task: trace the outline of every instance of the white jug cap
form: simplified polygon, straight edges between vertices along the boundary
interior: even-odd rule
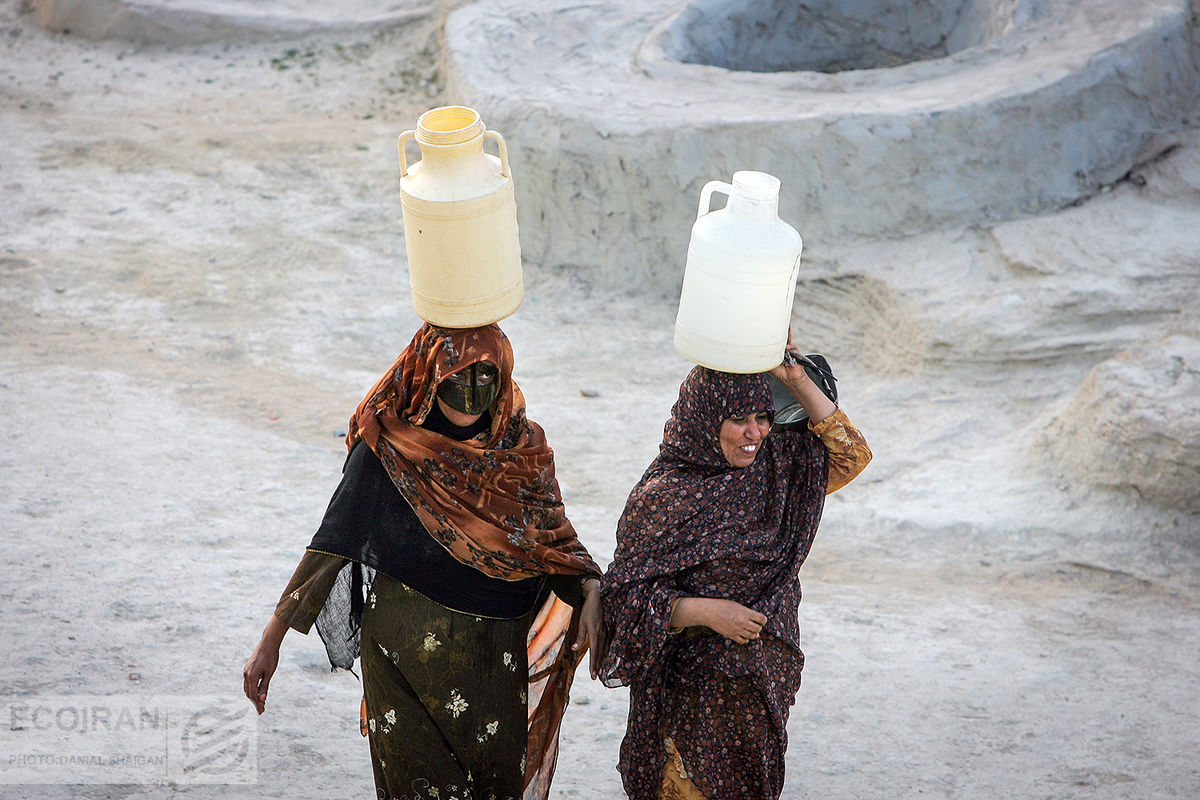
[[[746,199],[756,201],[767,201],[776,200],[779,194],[781,183],[777,177],[763,172],[743,170],[734,173],[731,181],[734,191],[740,196]]]

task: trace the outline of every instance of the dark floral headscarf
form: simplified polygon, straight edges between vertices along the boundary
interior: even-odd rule
[[[798,685],[802,660],[796,611],[801,597],[798,572],[812,544],[823,509],[828,453],[811,431],[773,433],[765,438],[752,465],[736,469],[724,459],[718,435],[723,419],[773,409],[765,375],[731,375],[696,366],[683,382],[658,454],[630,495],[618,525],[615,557],[602,581],[602,609],[610,646],[599,671],[606,686],[630,685],[630,715],[618,765],[629,797],[656,798],[665,761],[664,736],[671,734],[692,775],[716,797],[755,796],[753,787],[732,788],[718,763],[700,758],[702,738],[719,750],[723,735],[735,735],[762,743],[762,752],[781,757],[787,739],[783,722]],[[698,675],[745,678],[771,710],[771,721],[745,730],[695,733],[683,722],[674,688],[688,670]],[[669,637],[671,609],[680,597],[714,597],[734,600],[767,616],[762,645],[735,647],[718,635]]]
[[[790,499],[797,494],[787,471],[779,464],[780,438],[768,435],[754,462],[746,468],[735,468],[725,459],[718,437],[725,418],[774,410],[767,378],[762,374],[729,374],[698,366],[685,378],[665,430],[660,452],[630,494],[617,529],[617,550],[603,582],[609,597],[619,593],[621,587],[669,576],[705,561],[745,554],[759,543],[766,548],[777,539],[786,520],[801,520]],[[612,637],[606,679],[611,684],[627,683],[632,676],[620,663],[641,647],[634,634],[627,640],[632,652],[623,654],[619,620],[609,631]],[[813,473],[823,475],[824,448],[814,440],[813,456],[822,468]],[[822,505],[824,484],[816,494],[817,519]]]
[[[733,374],[714,371],[703,367],[696,367],[682,385],[670,419],[666,424],[659,457],[654,463],[661,468],[684,468],[693,467],[724,472],[736,469],[727,462],[719,442],[720,429],[724,419],[766,411],[773,416],[774,410],[771,392],[765,374]]]

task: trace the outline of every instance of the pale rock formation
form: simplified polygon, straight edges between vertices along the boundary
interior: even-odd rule
[[[1048,428],[1045,444],[1060,469],[1076,482],[1132,492],[1155,503],[1200,513],[1200,337],[1194,333],[1171,335],[1153,343],[1127,350],[1093,368],[1067,409]]]
[[[331,37],[182,47],[138,47],[40,31],[25,0],[0,0],[3,205],[0,215],[0,412],[6,421],[0,467],[0,595],[4,603],[0,665],[7,701],[241,693],[239,671],[339,479],[346,417],[418,324],[407,295],[394,139],[424,109],[462,96],[432,97],[424,81],[403,81],[396,69],[433,70],[423,51],[433,19],[372,40],[347,59]],[[1130,401],[1133,446],[1162,458],[1154,426],[1176,436],[1197,429],[1176,355],[1192,368],[1200,279],[1200,132],[1190,132],[1179,149],[1075,207],[1004,222],[873,241],[825,240],[784,204],[808,240],[794,320],[805,346],[828,354],[842,379],[843,405],[876,450],[867,472],[827,500],[820,534],[802,575],[806,680],[789,719],[786,798],[1193,798],[1200,694],[1194,642],[1200,641],[1200,513],[1170,513],[1171,499],[1079,480],[1039,441],[1064,428],[1089,374]],[[531,415],[547,428],[570,517],[599,563],[608,563],[624,498],[654,455],[687,363],[671,352],[672,301],[650,291],[608,292],[592,281],[638,254],[637,232],[656,223],[613,219],[587,253],[603,270],[529,266],[526,305],[507,322]],[[373,796],[366,743],[357,733],[360,681],[330,670],[319,638],[290,635],[262,718],[240,700],[256,751],[257,784],[164,786],[160,773],[140,772],[143,785],[98,783],[92,766],[73,784],[55,766],[40,785],[0,787],[0,796],[63,800],[157,800],[162,797],[311,800]],[[621,798],[616,764],[628,694],[588,680],[580,668],[564,723],[555,798]],[[567,218],[592,226],[595,207],[659,214],[674,164],[667,160],[621,194],[561,196],[554,219],[520,218],[534,240]],[[561,152],[592,159],[604,137],[578,124],[562,128]],[[698,185],[676,187],[681,228],[669,267],[678,276]],[[285,72],[271,68],[272,58],[295,46],[317,53]],[[97,753],[101,732],[89,731],[74,753]],[[586,164],[563,158],[563,187]],[[604,62],[611,52],[573,52],[563,58]],[[1106,6],[1130,15],[1148,4],[1132,1]],[[304,0],[314,14],[347,5]],[[7,731],[11,756],[29,731]],[[521,136],[489,119],[518,148]]]
[[[706,180],[727,179],[737,169],[759,169],[782,178],[781,215],[804,235],[810,254],[821,254],[848,237],[909,235],[917,231],[1005,219],[1072,203],[1119,179],[1161,146],[1154,136],[1188,121],[1200,96],[1188,0],[1046,0],[958,0],[905,4],[907,14],[884,13],[896,3],[836,0],[805,4],[725,0],[614,2],[565,5],[549,0],[484,0],[453,12],[446,23],[447,99],[475,106],[509,140],[527,261],[582,272],[587,279],[611,286],[676,290],[699,189]],[[617,244],[621,259],[602,258]]]
[[[117,39],[135,42],[178,45],[217,41],[241,41],[300,36],[328,30],[372,32],[419,20],[430,14],[434,4],[408,0],[392,0],[383,4],[366,0],[340,0],[335,4],[316,4],[302,0],[186,0],[182,3],[163,0],[32,0],[32,6],[39,23],[52,30],[70,33],[92,39]]]

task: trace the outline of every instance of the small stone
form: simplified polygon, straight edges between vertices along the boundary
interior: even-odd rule
[[[140,673],[136,672],[130,672],[128,675],[128,680],[135,683],[139,683],[141,681],[141,677]]]
[[[594,398],[599,396],[598,390],[590,388],[583,388],[579,390],[582,397],[589,398]]]

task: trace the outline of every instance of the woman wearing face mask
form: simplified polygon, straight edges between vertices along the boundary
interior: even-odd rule
[[[683,382],[658,454],[630,495],[618,525],[616,552],[602,583],[602,608],[609,645],[598,672],[607,686],[630,686],[630,709],[619,764],[627,794],[635,800],[658,798],[697,800],[763,800],[779,798],[783,787],[787,715],[799,688],[802,664],[797,613],[801,595],[798,573],[816,534],[825,495],[845,485],[864,468],[872,456],[861,434],[807,376],[802,366],[780,366],[771,371],[803,406],[810,420],[807,431],[770,431],[774,403],[765,374],[734,375],[696,367]]]
[[[513,361],[510,343],[497,326],[451,330],[425,325],[359,406],[349,423],[348,455],[341,483],[244,671],[244,692],[262,714],[284,634],[290,626],[306,634],[315,621],[333,666],[350,669],[360,652],[364,695],[363,729],[368,737],[378,798],[546,798],[556,756],[558,728],[577,658],[599,635],[598,571],[565,516],[554,472],[553,456],[540,427],[526,419],[523,395],[511,378]]]

